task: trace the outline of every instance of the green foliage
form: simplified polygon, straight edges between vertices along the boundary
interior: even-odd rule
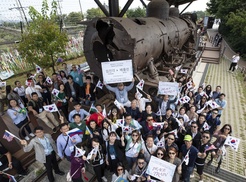
[[[65,20],[66,22],[67,23],[75,25],[82,20],[83,20],[84,17],[82,13],[81,15],[81,12],[73,12],[69,13]]]
[[[127,10],[126,15],[128,18],[133,18],[142,17],[146,17],[146,9],[144,8],[137,7],[139,8],[131,9]]]
[[[51,66],[55,72],[55,59],[57,54],[65,52],[65,48],[67,44],[68,40],[67,34],[64,32],[60,32],[60,28],[55,21],[57,17],[56,14],[56,2],[53,1],[51,11],[50,11],[46,0],[44,0],[42,6],[41,13],[32,7],[29,8],[29,14],[32,20],[27,30],[23,33],[21,42],[18,45],[18,49],[20,53],[28,62],[35,63],[44,67]],[[49,10],[50,14],[48,15]]]
[[[101,9],[99,8],[90,8],[92,9],[88,9],[86,13],[86,19],[88,20],[92,20],[93,18],[100,17],[105,17],[105,16]]]
[[[221,19],[221,23],[219,28],[219,32],[228,40],[230,44],[236,51],[240,51],[242,55],[243,54],[246,54],[246,49],[245,45],[246,37],[246,5],[245,0],[210,0],[210,1],[211,2],[207,3],[208,9],[206,10],[212,14]]]

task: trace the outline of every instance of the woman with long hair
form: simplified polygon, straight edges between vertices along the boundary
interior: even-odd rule
[[[170,147],[168,152],[168,156],[166,160],[168,162],[172,164],[176,165],[176,169],[174,174],[172,182],[179,182],[180,176],[180,175],[182,172],[182,168],[181,161],[178,157],[177,155],[178,155],[177,151],[178,152],[174,147]]]
[[[57,108],[62,110],[63,113],[67,120],[68,120],[68,97],[65,93],[65,86],[62,82],[59,86],[59,93],[57,97],[56,98],[56,102]]]
[[[91,148],[89,148],[93,154],[92,154],[90,159],[89,159],[91,163],[93,168],[96,175],[97,181],[100,182],[107,181],[106,177],[104,176],[105,166],[106,168],[105,161],[105,156],[106,152],[104,147],[100,143],[98,139],[99,138],[92,138],[91,143]],[[87,156],[88,158],[88,155]]]
[[[61,80],[65,86],[66,82],[67,84],[67,77],[66,73],[62,70],[61,71],[60,69],[59,74],[61,78]]]
[[[88,130],[89,128],[90,136],[87,141],[87,147],[91,148],[91,141],[93,138],[97,138],[102,146],[103,142],[104,144],[103,139],[101,134],[101,130],[100,128],[97,124],[96,121],[92,120],[89,122]]]
[[[50,104],[51,104],[51,94],[49,90],[50,85],[46,82],[46,79],[44,75],[40,74],[38,77],[38,81],[36,85],[39,85],[42,89],[41,96],[42,94],[43,100],[47,105]]]
[[[164,160],[165,152],[166,152],[165,149],[166,148],[160,147],[159,146],[153,156],[157,157],[158,158]]]
[[[156,121],[156,114],[154,111],[153,113],[152,106],[149,102],[147,105],[146,103],[145,109],[146,110],[142,112],[142,117],[141,121],[146,121],[148,115],[152,115],[154,120]]]
[[[117,131],[116,130],[118,127],[119,126],[115,124],[110,121],[109,121],[106,119],[105,118],[102,122],[102,130],[101,128],[102,136],[104,141],[108,141],[109,139],[109,133],[113,131]]]
[[[124,156],[124,146],[125,148],[124,136],[122,136],[120,140],[117,140],[117,134],[114,132],[110,132],[109,135],[109,139],[110,140],[106,141],[106,163],[109,167],[111,172],[114,172],[117,166],[118,161],[119,162],[123,162]]]
[[[10,101],[12,99],[16,100],[17,102],[18,100],[18,105],[22,108],[24,108],[24,102],[18,94],[14,91],[10,85],[7,85],[6,88],[6,93],[8,101]]]
[[[125,136],[126,142],[127,140],[125,151],[126,158],[128,163],[128,169],[131,169],[133,165],[136,161],[140,151],[142,147],[141,137],[139,132],[137,130],[133,130],[135,131],[132,131],[131,136],[130,136],[126,134]]]
[[[27,111],[25,108],[22,108],[20,107],[15,99],[10,99],[9,102],[9,107],[7,111],[8,114],[12,120],[15,125],[19,128],[20,128],[24,125],[25,125],[25,127],[23,128],[22,132],[22,136],[25,137],[25,140],[29,140],[31,139],[27,136],[25,131],[24,128],[25,128],[31,137],[32,137],[36,136],[32,133],[30,128],[29,125],[26,125],[25,124],[28,123],[29,119]]]
[[[120,112],[117,107],[112,107],[111,112],[108,118],[110,120],[111,120],[112,123],[116,123],[117,118],[118,119],[122,119],[121,118]]]
[[[222,162],[223,158],[224,155],[225,157],[226,151],[224,147],[224,144],[226,139],[230,134],[231,136],[232,130],[232,126],[229,124],[225,124],[219,131],[214,133],[213,136],[217,138],[216,141],[213,142],[213,145],[217,148],[214,153],[213,151],[211,154],[211,159],[208,163],[207,165],[210,166],[212,162],[214,157],[218,158],[219,162],[218,161],[218,165],[216,169],[216,173],[219,173],[220,171],[220,166]]]
[[[128,179],[129,174],[127,170],[126,170],[124,166],[120,161],[118,164],[117,162],[117,167],[114,169],[116,169],[114,174],[112,176],[112,182],[116,182],[120,181],[124,180],[122,181],[127,181]]]

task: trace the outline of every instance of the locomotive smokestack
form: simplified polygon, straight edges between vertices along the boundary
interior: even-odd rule
[[[169,16],[172,17],[179,17],[179,9],[175,7],[171,7],[169,11]]]
[[[169,17],[169,3],[165,0],[153,0],[148,4],[147,9],[147,17],[153,17],[161,19],[168,19]]]

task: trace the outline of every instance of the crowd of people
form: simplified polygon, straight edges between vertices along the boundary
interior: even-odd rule
[[[22,86],[19,81],[15,81],[16,88],[8,87],[7,97],[9,101],[7,113],[19,129],[29,121],[28,111],[32,113],[36,118],[41,120],[54,132],[61,132],[56,141],[40,126],[36,127],[32,133],[29,125],[25,125],[26,132],[21,131],[26,140],[20,140],[25,152],[29,152],[31,148],[35,150],[36,160],[44,164],[46,168],[49,182],[55,181],[52,171],[63,176],[64,172],[60,170],[56,160],[56,153],[61,159],[70,161],[71,165],[70,174],[73,182],[82,182],[82,173],[85,173],[87,165],[92,165],[98,182],[110,180],[114,182],[123,180],[128,181],[164,181],[146,173],[148,163],[152,156],[175,165],[176,169],[173,178],[173,182],[183,181],[188,182],[194,174],[194,168],[196,167],[200,182],[203,182],[203,171],[206,159],[211,154],[211,158],[207,165],[211,165],[215,157],[219,161],[215,172],[220,173],[220,168],[225,152],[224,143],[226,139],[232,132],[231,124],[226,124],[221,127],[221,122],[220,118],[226,105],[225,95],[220,85],[213,89],[211,85],[203,85],[196,88],[191,77],[184,75],[176,80],[179,84],[179,92],[177,96],[159,95],[153,96],[136,93],[134,99],[128,98],[128,92],[133,91],[135,79],[129,86],[119,83],[114,87],[104,83],[107,89],[115,94],[116,101],[114,107],[106,108],[97,101],[97,86],[92,82],[92,78],[76,67],[76,65],[72,65],[72,70],[68,70],[65,62],[62,70],[52,74],[52,84],[48,83],[45,73],[40,72],[36,77],[29,75],[26,83],[27,87]],[[43,106],[54,103],[63,114],[58,122],[53,114],[43,109]],[[83,132],[70,137],[67,132],[76,128]],[[83,109],[84,105],[95,106],[96,112],[90,112]],[[112,180],[105,177],[105,170],[109,170],[112,175]],[[59,90],[59,94],[55,95],[51,92],[54,88]],[[73,111],[68,109],[68,103],[72,103],[74,107]],[[79,156],[77,151],[86,151]],[[217,139],[211,144],[212,137]]]

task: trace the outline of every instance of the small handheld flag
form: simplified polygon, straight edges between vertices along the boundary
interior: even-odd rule
[[[214,100],[213,102],[208,105],[213,109],[220,107]]]
[[[46,81],[48,84],[53,84],[53,83],[50,77],[48,77],[47,76]]]
[[[7,132],[5,130],[4,136],[3,134],[3,138],[7,140],[8,142],[12,141],[14,137]]]
[[[80,157],[84,155],[86,151],[81,149],[77,147],[75,149],[75,153],[74,157]]]
[[[70,130],[67,132],[65,133],[71,138],[76,135],[82,135],[83,134],[82,130],[79,129],[79,128],[75,128],[71,130]]]
[[[210,127],[207,122],[204,122],[203,127],[204,131],[207,130],[211,129],[210,128]]]
[[[182,164],[184,161],[186,166],[187,165],[189,164],[189,155],[190,149],[185,156],[181,164]]]
[[[186,96],[185,96],[181,98],[180,97],[179,101],[181,104],[188,103],[190,101],[190,97]]]
[[[122,105],[116,100],[115,99],[114,103],[118,109],[122,109]]]
[[[44,110],[50,112],[57,112],[58,110],[57,106],[54,104],[49,105],[43,106]]]
[[[6,87],[6,81],[4,82],[0,82],[0,87]]]
[[[101,89],[103,88],[103,84],[99,79],[96,86],[97,87]]]
[[[36,64],[35,65],[37,74],[38,73],[42,72],[42,68]]]
[[[144,82],[144,80],[142,78],[140,81],[136,86],[138,89],[143,90]]]
[[[232,136],[228,136],[226,139],[225,143],[223,144],[225,145],[229,145],[233,150],[238,151],[239,143],[240,143],[240,139]]]
[[[161,109],[159,108],[158,112],[156,114],[157,116],[161,116],[162,114],[161,113]]]
[[[143,95],[139,92],[138,88],[136,88],[137,92],[136,92],[135,96],[137,99],[141,99]]]
[[[218,149],[213,145],[209,145],[211,146],[206,146],[205,151],[206,153],[208,151]]]
[[[61,92],[60,91],[54,88],[51,93],[57,97],[59,96],[57,95]]]
[[[180,69],[180,73],[187,74],[188,73],[188,69]]]

